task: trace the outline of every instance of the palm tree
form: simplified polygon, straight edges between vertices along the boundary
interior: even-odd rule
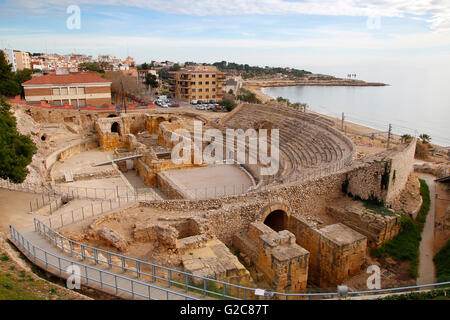
[[[411,140],[412,138],[412,136],[408,134],[403,134],[401,137],[401,142],[404,143],[405,143]]]
[[[431,137],[427,134],[423,133],[419,135],[419,137],[422,141],[425,144],[429,143],[431,141]]]

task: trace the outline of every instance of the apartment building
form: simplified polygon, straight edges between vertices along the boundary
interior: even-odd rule
[[[4,54],[8,64],[11,64],[11,71],[16,72],[17,70],[17,66],[15,54],[13,49],[3,49]]]
[[[15,58],[16,60],[17,70],[22,70],[26,68],[29,69],[31,69],[31,59],[29,53],[20,51],[14,51]]]
[[[155,75],[158,80],[158,74],[157,70],[151,69],[145,69],[143,70],[137,70],[137,78],[138,82],[143,83],[145,83],[147,75],[147,74],[151,74]]]
[[[169,87],[172,98],[186,101],[195,100],[221,100],[223,95],[222,90],[224,74],[213,67],[203,67],[203,66],[188,70],[173,71],[169,72]]]
[[[79,72],[81,73],[61,74],[63,75],[51,74],[38,77],[34,77],[30,80],[23,83],[26,102],[35,103],[39,103],[42,99],[54,106],[63,105],[67,103],[76,107],[85,107],[86,105],[97,106],[107,106],[111,105],[111,81],[103,78],[94,72]]]

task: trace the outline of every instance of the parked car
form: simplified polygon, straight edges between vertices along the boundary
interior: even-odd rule
[[[168,107],[179,107],[181,106],[177,103],[172,103],[168,105],[170,106]]]
[[[193,105],[196,105],[198,102],[198,100],[192,100],[189,102]]]
[[[214,104],[216,104],[216,101],[214,100],[210,100],[209,103]]]

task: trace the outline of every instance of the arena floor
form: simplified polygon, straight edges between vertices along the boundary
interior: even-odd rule
[[[194,199],[205,198],[212,198],[244,193],[252,185],[252,181],[250,178],[242,169],[235,165],[214,165],[212,166],[174,170],[164,172],[165,178],[170,180],[174,184],[180,188],[187,197]]]

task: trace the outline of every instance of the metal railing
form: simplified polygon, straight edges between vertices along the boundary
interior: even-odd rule
[[[43,259],[36,256],[36,248],[58,259],[58,265],[51,265],[57,268],[60,273],[65,271],[60,267],[61,261],[65,261],[88,268],[123,279],[150,286],[152,288],[162,290],[181,297],[196,299],[188,294],[198,294],[199,296],[233,300],[258,298],[254,295],[255,288],[245,287],[217,280],[195,275],[179,270],[162,266],[79,243],[65,237],[35,219],[35,228],[42,236],[62,251],[79,260],[122,272],[131,272],[138,280],[93,267],[64,258],[44,250],[34,245],[24,238],[14,227],[10,226],[11,239],[23,248],[36,259],[46,263],[47,268],[50,263],[47,258]],[[402,293],[416,291],[425,288],[437,288],[450,285],[450,281],[430,284],[393,288],[389,288],[361,291],[349,291],[347,296],[374,295],[388,293]],[[338,292],[329,292],[300,293],[271,292],[271,298],[284,300],[295,299],[312,299],[316,298],[329,299],[339,297]],[[183,294],[167,289],[172,287],[184,290]],[[114,289],[125,292],[134,293],[130,290],[117,288],[117,280]],[[89,280],[99,283],[98,279],[91,279],[85,276],[87,284]],[[143,298],[151,298],[150,293]],[[167,285],[166,289],[158,285]],[[154,286],[144,281],[150,281]],[[106,285],[101,283],[101,288]],[[22,243],[16,239],[22,239]]]
[[[139,279],[144,278],[154,283],[157,282],[172,287],[183,288],[186,293],[191,292],[197,293],[214,298],[237,300],[253,297],[253,293],[255,289],[205,277],[194,275],[190,273],[122,255],[114,252],[98,248],[74,241],[62,235],[36,218],[34,220],[35,230],[57,248],[63,252],[82,261],[86,261],[112,269],[114,268],[123,272],[130,272]],[[64,223],[64,219],[62,217],[59,222]]]
[[[27,239],[14,227],[10,226],[10,238],[18,248],[22,248],[23,252],[37,264],[45,265],[45,269],[50,272],[61,277],[68,277],[74,274],[67,271],[67,267],[77,265],[81,271],[79,275],[84,284],[88,286],[100,288],[100,290],[117,295],[123,293],[129,295],[133,300],[138,298],[151,300],[164,299],[168,300],[171,299],[199,300],[199,298],[187,294],[150,284],[146,282],[121,275],[88,265],[71,260],[52,253],[33,244]]]
[[[12,182],[7,179],[0,179],[0,188],[8,189],[8,190],[25,192],[34,193],[45,193],[49,191],[49,188],[46,187],[42,184],[23,182],[25,183],[17,184]]]
[[[56,196],[52,193],[48,193],[46,194],[43,193],[41,194],[30,201],[30,212],[40,209],[48,205],[49,207],[50,214],[53,212],[57,210],[62,206],[62,202],[61,197]]]

